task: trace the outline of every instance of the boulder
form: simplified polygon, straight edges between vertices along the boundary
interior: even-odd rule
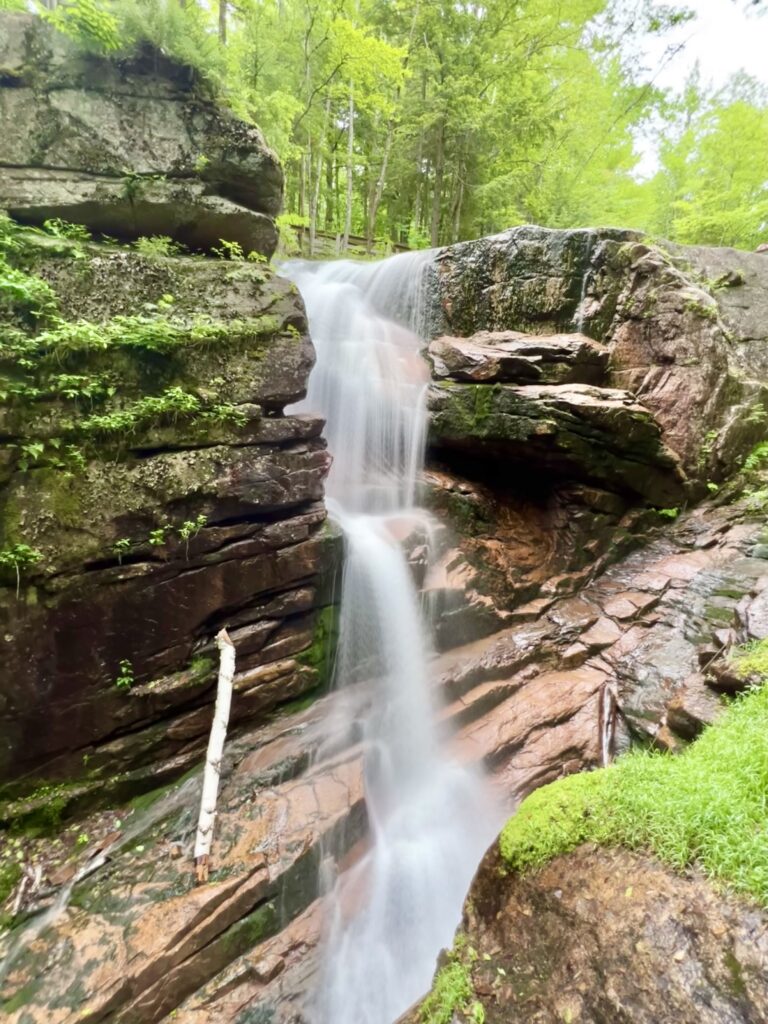
[[[536,477],[551,475],[580,480],[639,495],[656,505],[673,506],[685,495],[684,476],[676,458],[662,443],[659,429],[650,413],[625,391],[595,388],[587,385],[482,385],[442,382],[429,390],[430,440],[435,449],[445,448],[503,460],[507,466],[533,465]]]
[[[194,249],[211,249],[223,238],[269,257],[278,239],[272,220],[281,207],[283,178],[279,162],[255,126],[242,121],[210,100],[195,73],[149,47],[129,56],[103,57],[82,50],[39,18],[22,13],[0,12],[0,130],[4,139],[0,169],[0,205],[21,220],[36,224],[57,217],[85,225],[92,230],[130,240],[141,235],[166,235]]]
[[[462,1024],[478,1019],[470,1007],[474,998],[481,1004],[486,1024],[521,1024],[534,1021],[609,1024],[625,1021],[643,1024],[759,1024],[768,1014],[768,919],[765,910],[719,894],[698,871],[679,876],[652,859],[632,853],[584,846],[523,877],[506,871],[495,848],[487,854],[472,885],[462,924],[462,948],[472,950],[466,965],[467,990],[473,993],[451,1018]],[[423,1019],[416,1010],[404,1016],[399,1024],[416,1024]]]
[[[700,673],[695,673],[688,678],[669,704],[667,710],[667,723],[674,732],[686,739],[694,739],[707,725],[711,725],[723,709],[723,704],[718,695],[706,684],[705,677]]]
[[[428,348],[428,356],[432,364],[434,378],[479,383],[506,382],[521,384],[534,383],[548,384],[567,383],[601,384],[604,380],[607,370],[608,352],[598,344],[582,335],[529,336],[518,332],[491,332],[483,331],[465,339],[461,338],[441,337],[431,342]]]
[[[689,477],[698,483],[698,494],[704,494],[706,482],[722,480],[739,467],[749,449],[764,437],[765,410],[768,405],[765,296],[768,291],[768,265],[762,255],[721,248],[662,246],[644,239],[638,232],[612,229],[567,230],[522,226],[482,239],[454,244],[438,253],[429,319],[433,336],[476,336],[478,332],[530,332],[539,335],[575,331],[603,344],[609,353],[609,385],[634,392],[659,423],[665,443],[679,456]]]

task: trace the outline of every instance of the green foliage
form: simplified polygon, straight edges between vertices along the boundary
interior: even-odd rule
[[[148,538],[148,541],[151,546],[163,546],[166,542],[166,534],[170,531],[170,526],[162,526],[164,527],[157,528],[151,531]]]
[[[667,519],[674,520],[678,517],[680,513],[680,509],[676,507],[672,507],[666,508],[657,509],[657,514]]]
[[[129,538],[119,538],[113,545],[112,549],[118,558],[118,564],[122,564],[122,558],[131,552],[133,545]]]
[[[243,118],[260,124],[286,170],[286,212],[280,226],[288,253],[297,246],[291,229],[301,224],[344,239],[348,228],[384,251],[394,240],[417,248],[481,235],[527,221],[560,228],[602,222],[640,228],[676,241],[752,247],[763,238],[768,217],[768,188],[763,171],[768,140],[768,106],[763,88],[741,73],[716,93],[704,87],[695,73],[678,95],[660,90],[637,56],[637,39],[664,34],[693,16],[685,7],[617,4],[604,0],[574,0],[564,8],[539,0],[513,6],[506,0],[487,0],[481,5],[438,0],[351,4],[334,0],[284,0],[223,6],[195,0],[68,0],[43,16],[89,47],[129,51],[147,40],[192,69]],[[636,139],[657,129],[660,168],[650,181],[638,179]],[[155,176],[126,172],[125,194],[135,202]],[[206,177],[211,158],[200,152],[192,162],[196,174]],[[219,33],[222,10],[227,24],[226,45]],[[242,258],[224,250],[224,258]]]
[[[180,255],[183,251],[183,247],[179,244],[175,242],[168,236],[159,235],[157,236],[141,236],[136,240],[135,245],[138,252],[143,256],[150,259],[165,258]]]
[[[729,661],[733,669],[737,674],[746,679],[754,679],[760,682],[768,681],[768,639],[762,639],[746,643],[735,648],[729,654]]]
[[[474,993],[468,967],[457,958],[437,972],[430,993],[422,1003],[419,1011],[422,1024],[451,1024],[456,1010],[468,1010],[473,1001]],[[481,1024],[476,1012],[473,1018]]]
[[[39,278],[14,267],[7,262],[0,250],[0,314],[9,314],[31,323],[41,322],[53,314],[56,308],[55,294],[48,284]]]
[[[12,546],[0,549],[0,570],[11,570],[15,576],[16,586],[16,596],[19,597],[21,575],[22,571],[38,563],[42,558],[41,552],[23,543],[19,543]]]
[[[114,681],[114,685],[118,690],[126,692],[132,688],[135,682],[135,678],[133,668],[129,659],[122,659],[119,664],[119,671],[117,676]]]
[[[238,242],[223,239],[219,239],[220,243],[219,247],[212,247],[211,250],[215,255],[222,259],[235,260],[244,260],[244,253],[242,247]]]
[[[672,756],[645,751],[633,751],[606,769],[571,776],[540,789],[527,798],[503,830],[499,843],[502,856],[508,867],[525,872],[587,841],[649,852],[679,871],[694,865],[713,878],[768,905],[768,845],[765,841],[766,799],[768,792],[768,684],[735,700],[712,727],[708,728],[682,755]],[[764,672],[766,653],[745,653],[744,659],[754,658]]]
[[[110,11],[107,5],[96,0],[61,0],[52,10],[44,9],[40,11],[41,15],[59,31],[73,39],[88,49],[104,53],[119,49],[121,45],[120,27],[117,19]]]
[[[178,529],[180,539],[184,541],[186,557],[189,558],[189,540],[197,536],[199,532],[206,524],[209,518],[204,514],[200,514],[193,520],[185,520]]]
[[[67,239],[80,243],[84,243],[91,240],[91,235],[89,230],[85,226],[69,222],[59,218],[45,220],[43,226],[47,232],[55,237]]]
[[[764,468],[766,461],[768,461],[768,440],[757,444],[750,452],[744,460],[743,469],[748,474],[752,474]]]

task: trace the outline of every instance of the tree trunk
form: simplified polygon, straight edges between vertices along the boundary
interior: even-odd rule
[[[372,250],[377,213],[382,199],[385,185],[388,162],[392,146],[395,126],[393,117],[389,122],[380,171],[373,196],[372,196],[368,211],[366,237],[366,247],[369,254]]]
[[[221,45],[225,45],[227,40],[227,0],[219,0],[218,15],[218,31],[219,41]]]
[[[305,170],[306,158],[304,153],[302,153],[299,165],[299,183],[298,206],[298,216],[303,218],[305,209],[306,184],[305,175]]]
[[[437,247],[440,242],[441,212],[443,182],[445,159],[444,146],[445,126],[441,121],[438,132],[435,164],[434,193],[433,191],[430,231],[430,241],[432,247]]]
[[[324,225],[326,233],[331,233],[334,223],[334,186],[335,154],[333,158],[326,161],[326,184],[325,197],[324,220]]]
[[[464,196],[465,178],[465,170],[462,155],[456,160],[456,168],[451,209],[451,241],[454,242],[458,241],[460,230],[461,214]],[[466,148],[462,145],[462,153]]]
[[[354,117],[355,113],[353,89],[350,83],[349,100],[349,114],[347,160],[347,178],[345,223],[342,250],[347,251],[352,222],[354,139]]]
[[[217,635],[216,640],[220,655],[220,660],[217,693],[213,720],[206,757],[199,818],[194,851],[194,858],[198,884],[208,880],[210,853],[215,823],[221,765],[230,714],[235,666],[235,648],[226,630],[222,629]]]
[[[317,163],[315,175],[314,186],[310,200],[310,214],[309,253],[310,257],[314,256],[317,219],[320,197],[324,152],[330,114],[330,91],[326,98],[323,127],[319,143],[317,147]]]

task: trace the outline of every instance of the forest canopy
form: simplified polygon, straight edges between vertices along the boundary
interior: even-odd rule
[[[553,227],[613,225],[641,229],[672,241],[753,248],[768,237],[768,89],[741,73],[717,91],[703,84],[695,70],[678,96],[655,85],[658,68],[645,69],[637,55],[649,34],[662,36],[693,16],[683,7],[615,0],[486,0],[482,4],[452,0],[82,0],[48,1],[38,12],[84,45],[105,51],[131,50],[146,40],[197,69],[208,84],[244,118],[258,124],[284,164],[286,178],[285,219],[296,226],[341,237],[343,248],[350,235],[363,235],[369,244],[437,245],[490,233],[527,221]],[[640,139],[655,139],[656,166],[649,176],[638,173]],[[0,7],[29,9],[26,0],[0,0]],[[679,47],[669,45],[661,63],[673,59]]]

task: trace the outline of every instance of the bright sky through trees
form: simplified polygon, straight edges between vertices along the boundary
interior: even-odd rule
[[[556,227],[613,225],[638,228],[679,242],[752,247],[768,239],[768,63],[766,1],[759,0],[745,11],[746,0],[694,0],[689,4],[644,0],[484,0],[483,5],[444,0],[66,0],[44,15],[88,45],[127,49],[146,39],[195,66],[241,117],[257,122],[282,159],[286,177],[286,215],[314,236],[365,236],[369,248],[395,242],[415,247],[444,244],[526,222]],[[0,0],[0,5],[26,5],[27,0]]]

